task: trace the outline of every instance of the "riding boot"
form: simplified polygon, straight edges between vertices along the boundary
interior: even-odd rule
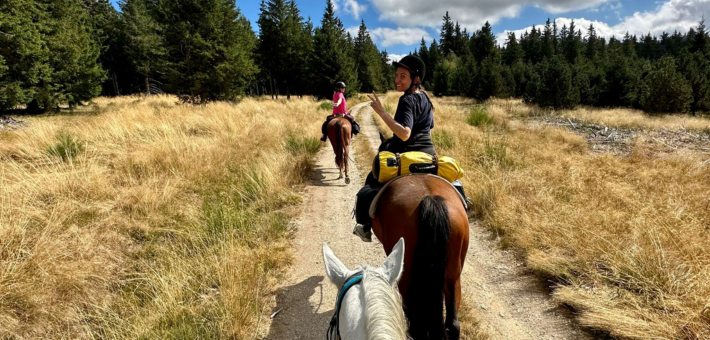
[[[359,124],[354,120],[351,122],[352,128],[352,135],[355,136],[359,134],[361,129]]]
[[[327,139],[327,126],[330,120],[326,120],[322,125],[322,136],[320,140],[320,141],[325,142]]]
[[[452,184],[460,194],[463,198],[465,201],[468,209],[470,209],[471,205],[471,201],[469,197],[466,196],[464,189],[463,184],[460,180],[455,180],[457,181],[452,182]]]

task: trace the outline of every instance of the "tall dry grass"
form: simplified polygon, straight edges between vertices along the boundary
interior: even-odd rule
[[[179,105],[174,97],[127,97],[111,99],[100,97],[90,109],[73,114],[28,118],[29,127],[0,135],[0,338],[104,339],[171,338],[253,338],[273,283],[288,260],[287,243],[289,206],[301,199],[292,187],[304,181],[317,148],[321,115],[316,101],[309,99],[272,101],[261,99],[245,99],[240,104],[216,103],[203,106]]]
[[[464,180],[467,190],[475,203],[474,214],[486,226],[501,235],[506,245],[519,249],[532,270],[554,282],[554,298],[578,311],[581,324],[624,339],[710,339],[710,181],[710,154],[691,150],[657,151],[646,143],[636,142],[630,157],[591,153],[584,138],[562,128],[525,124],[514,117],[533,115],[540,110],[512,100],[491,100],[485,104],[485,113],[492,123],[474,127],[466,122],[474,111],[470,103],[454,98],[434,99],[436,127],[433,136],[438,152],[456,158],[467,172]],[[578,110],[574,118],[613,125],[654,129],[705,128],[710,120],[698,118],[691,121],[688,117],[650,117],[628,110],[595,110],[594,114],[583,114]],[[385,103],[395,107],[397,96],[389,96]]]

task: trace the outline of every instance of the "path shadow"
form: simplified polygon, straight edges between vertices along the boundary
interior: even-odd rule
[[[333,313],[333,306],[324,304],[324,289],[335,289],[329,281],[322,276],[312,276],[297,284],[283,288],[277,294],[277,304],[272,311],[272,314],[278,311],[273,321],[268,335],[264,339],[276,340],[287,339],[315,339],[324,337]]]
[[[320,165],[316,165],[313,171],[309,184],[315,186],[340,187],[344,187],[348,186],[345,184],[343,179],[337,179],[338,175],[338,169],[331,167],[324,167]]]

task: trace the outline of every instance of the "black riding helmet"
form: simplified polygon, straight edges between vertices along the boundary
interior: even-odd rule
[[[346,88],[346,84],[344,82],[340,81],[338,81],[335,85],[335,86],[337,89],[342,88]]]
[[[419,57],[412,55],[408,55],[404,57],[398,62],[394,62],[393,65],[396,67],[403,67],[409,70],[411,74],[412,82],[418,75],[422,83],[426,74],[426,68],[424,63]]]

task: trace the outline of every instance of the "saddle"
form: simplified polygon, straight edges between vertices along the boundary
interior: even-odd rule
[[[355,120],[355,119],[352,115],[348,114],[333,114],[335,115],[331,115],[327,116],[324,126],[327,126],[330,121],[336,118],[344,118],[348,120],[351,124],[351,132],[353,136],[359,134],[360,130],[360,126]]]
[[[376,216],[379,199],[380,199],[386,188],[399,179],[404,178],[410,176],[430,176],[438,179],[445,182],[453,188],[457,193],[465,209],[468,210],[468,203],[467,199],[457,187],[446,179],[437,175],[420,173],[415,173],[413,174],[405,175],[396,177],[388,181],[384,186],[380,188],[377,194],[370,205],[369,211],[369,215],[372,219]]]

